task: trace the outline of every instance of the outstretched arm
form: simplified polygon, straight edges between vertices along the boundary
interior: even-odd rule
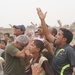
[[[53,55],[54,55],[54,48],[53,43],[50,43],[46,40],[44,40],[44,45],[47,50]]]
[[[45,35],[48,41],[53,43],[55,38],[50,32],[47,27],[45,21],[45,19],[47,12],[44,14],[40,8],[37,8],[37,12],[39,17],[40,18],[42,27]]]

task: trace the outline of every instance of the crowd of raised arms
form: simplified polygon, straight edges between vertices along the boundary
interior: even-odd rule
[[[26,32],[26,27],[23,25],[13,25],[13,30],[14,36],[9,36],[12,35],[8,33],[4,33],[3,38],[1,38],[0,43],[0,75],[75,75],[75,45],[71,46],[73,45],[70,44],[73,38],[73,33],[69,30],[65,28],[61,27],[58,29],[57,29],[54,27],[52,27],[46,24],[45,19],[47,15],[47,12],[44,13],[40,8],[36,8],[37,14],[40,20],[40,23],[38,27],[37,26],[37,30],[34,31],[34,35],[29,32],[28,33],[24,33]]]

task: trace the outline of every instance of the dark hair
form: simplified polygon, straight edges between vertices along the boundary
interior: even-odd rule
[[[0,43],[2,42],[6,44],[4,45],[7,45],[7,41],[5,40],[1,40]]]
[[[13,41],[14,41],[14,37],[12,36],[8,37]]]
[[[21,30],[23,33],[21,34],[25,34],[25,31],[21,29]]]
[[[40,53],[44,48],[44,43],[42,41],[38,40],[34,40],[34,44],[35,44],[37,48],[40,48]]]
[[[68,44],[72,41],[73,37],[73,33],[67,29],[63,28],[58,29],[61,30],[63,33],[63,37],[66,38],[67,38],[66,44],[67,43]]]
[[[6,35],[9,37],[11,35],[8,33],[3,34]]]
[[[35,31],[35,33],[38,33],[38,31]]]
[[[52,28],[52,33],[54,33],[54,36],[57,35],[57,29],[56,28]]]
[[[48,23],[47,25],[46,23],[47,29],[49,27]]]

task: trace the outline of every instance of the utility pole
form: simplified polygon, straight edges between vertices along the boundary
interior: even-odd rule
[[[10,27],[14,27],[10,24],[9,25]]]
[[[31,23],[34,29],[34,32],[36,30],[36,26],[32,21]]]
[[[61,28],[62,26],[62,24],[61,20],[57,20],[58,23]]]

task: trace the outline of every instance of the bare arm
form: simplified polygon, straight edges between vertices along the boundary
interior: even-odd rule
[[[46,48],[53,56],[54,54],[54,47],[49,44],[47,46],[46,44]]]
[[[15,56],[19,58],[25,58],[25,53],[24,49],[21,51],[17,52]]]
[[[53,43],[50,43],[46,40],[44,40],[44,45],[47,50],[53,55],[54,55],[54,48]]]
[[[53,43],[54,42],[54,38],[55,38],[50,32],[47,27],[45,21],[45,19],[47,12],[44,14],[39,7],[38,9],[37,7],[37,11],[39,18],[40,18],[42,27],[45,35],[48,41]]]

